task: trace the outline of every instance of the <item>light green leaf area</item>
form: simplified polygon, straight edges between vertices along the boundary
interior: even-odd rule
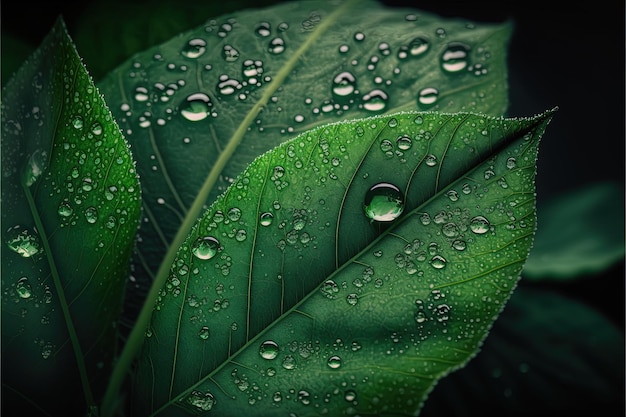
[[[3,405],[17,403],[22,411],[31,406],[48,415],[81,413],[101,395],[109,372],[116,346],[114,323],[120,314],[131,254],[140,215],[140,189],[130,150],[99,93],[85,69],[60,18],[37,50],[22,66],[2,91],[2,337]]]
[[[476,352],[516,285],[533,240],[535,225],[535,166],[539,141],[554,111],[530,118],[510,119],[466,113],[405,112],[325,125],[304,133],[257,158],[202,215],[179,252],[157,302],[134,380],[137,415],[180,415],[211,410],[206,415],[232,416],[397,415],[415,415],[439,378],[464,365]]]
[[[507,110],[506,48],[513,26],[509,23],[474,23],[459,19],[446,19],[413,9],[387,8],[375,1],[322,2],[296,1],[262,9],[247,10],[208,21],[203,25],[134,56],[98,83],[108,102],[117,104],[112,110],[133,148],[142,182],[145,219],[141,227],[141,240],[135,260],[134,275],[138,282],[150,282],[184,218],[196,219],[200,213],[193,204],[195,197],[202,203],[211,203],[255,157],[300,133],[326,123],[406,110],[472,111],[498,116]]]
[[[599,182],[552,197],[547,203],[539,208],[539,221],[541,225],[538,229],[536,240],[527,263],[524,268],[524,276],[530,279],[562,279],[575,278],[585,274],[591,274],[602,271],[624,258],[624,189],[619,184],[611,182]]]

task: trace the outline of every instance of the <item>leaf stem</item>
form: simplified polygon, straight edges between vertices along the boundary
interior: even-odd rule
[[[29,186],[22,180],[22,186],[38,233],[41,238],[42,243],[50,269],[51,274],[64,318],[75,357],[85,398],[87,408],[91,409],[95,407],[95,403],[84,361],[84,357],[76,331],[71,316],[69,309],[69,305],[66,298],[47,235]]]

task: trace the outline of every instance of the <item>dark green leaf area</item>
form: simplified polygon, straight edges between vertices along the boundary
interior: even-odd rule
[[[304,133],[257,158],[199,220],[178,255],[155,309],[136,378],[140,414],[156,409],[169,415],[179,409],[214,410],[219,416],[258,415],[319,415],[321,408],[334,415],[416,412],[438,379],[467,362],[472,357],[515,286],[531,245],[535,228],[534,176],[538,142],[553,112],[526,119],[503,119],[467,113],[452,114],[406,112],[322,126]],[[371,200],[371,192],[382,198]]]
[[[60,18],[42,44],[3,89],[2,114],[2,266],[2,357],[4,397],[11,404],[12,393],[18,392],[18,404],[34,404],[36,408],[52,413],[56,409],[71,413],[75,406],[84,411],[84,399],[98,396],[103,388],[116,346],[115,322],[120,314],[123,293],[140,210],[139,186],[130,151],[102,98],[85,70]],[[78,338],[71,339],[69,327],[75,328]],[[78,371],[84,369],[86,377],[83,386]]]
[[[511,24],[471,24],[461,19],[448,19],[411,9],[389,8],[378,2],[349,1],[345,2],[288,2],[264,9],[242,11],[215,19],[134,56],[102,80],[99,85],[110,103],[117,103],[111,109],[133,147],[142,181],[145,220],[142,224],[138,255],[134,261],[135,275],[140,282],[149,282],[159,266],[167,247],[187,214],[207,175],[225,153],[227,158],[206,201],[213,202],[253,159],[299,133],[327,123],[407,110],[470,111],[500,116],[507,110],[506,47],[512,28]],[[231,157],[232,144],[241,141]]]

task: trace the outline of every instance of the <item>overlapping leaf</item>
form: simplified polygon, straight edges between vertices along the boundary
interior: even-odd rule
[[[438,379],[464,364],[474,355],[514,288],[533,241],[535,226],[534,182],[538,142],[553,112],[526,119],[505,119],[467,113],[433,113],[405,112],[322,126],[302,134],[255,160],[202,216],[180,250],[158,300],[138,368],[135,403],[138,415],[175,415],[207,411],[219,416],[321,415],[411,415],[418,412],[426,396]]]
[[[138,225],[140,208],[139,185],[130,151],[109,111],[85,69],[60,18],[42,44],[4,88],[2,100],[2,269],[2,360],[3,406],[21,415],[83,414],[88,406],[94,406],[103,392],[117,346],[115,323],[120,315],[131,253]]]
[[[145,216],[133,272],[140,289],[149,285],[184,217],[196,219],[200,212],[189,213],[194,199],[199,193],[211,203],[254,158],[298,133],[325,123],[404,110],[472,111],[501,116],[507,109],[506,49],[511,30],[511,24],[476,24],[459,19],[446,19],[414,9],[388,8],[376,2],[319,2],[297,1],[257,10],[247,10],[213,20],[135,56],[104,79],[99,85],[110,103],[114,103],[113,112],[134,147],[143,186]],[[204,184],[211,171],[210,184]],[[143,293],[133,296],[141,301]],[[237,153],[230,157],[238,143]]]

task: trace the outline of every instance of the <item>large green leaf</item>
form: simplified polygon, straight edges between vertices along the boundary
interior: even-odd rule
[[[23,65],[2,91],[2,288],[2,406],[21,415],[80,415],[90,406],[94,406],[102,395],[112,364],[117,343],[115,324],[120,315],[130,258],[140,215],[140,189],[129,147],[79,57],[62,21],[58,19],[56,24],[39,48]]]
[[[466,113],[403,112],[322,126],[302,134],[257,158],[205,212],[181,247],[156,304],[135,379],[135,406],[138,415],[178,415],[207,411],[219,416],[322,415],[412,415],[418,413],[424,400],[439,378],[464,365],[476,352],[515,287],[531,246],[535,229],[535,172],[538,143],[553,111],[532,118],[509,119]]]
[[[141,237],[134,263],[134,277],[139,288],[131,297],[141,300],[184,218],[196,220],[202,203],[212,202],[255,157],[299,133],[324,123],[404,110],[472,111],[501,116],[507,109],[506,49],[512,24],[475,23],[460,19],[446,19],[414,9],[387,8],[376,2],[318,2],[296,1],[265,9],[243,11],[216,19],[134,56],[98,84],[109,103],[116,103],[112,110],[133,147],[142,181],[145,217],[140,230]],[[388,100],[377,100],[379,90]],[[200,205],[192,205],[197,195]]]

